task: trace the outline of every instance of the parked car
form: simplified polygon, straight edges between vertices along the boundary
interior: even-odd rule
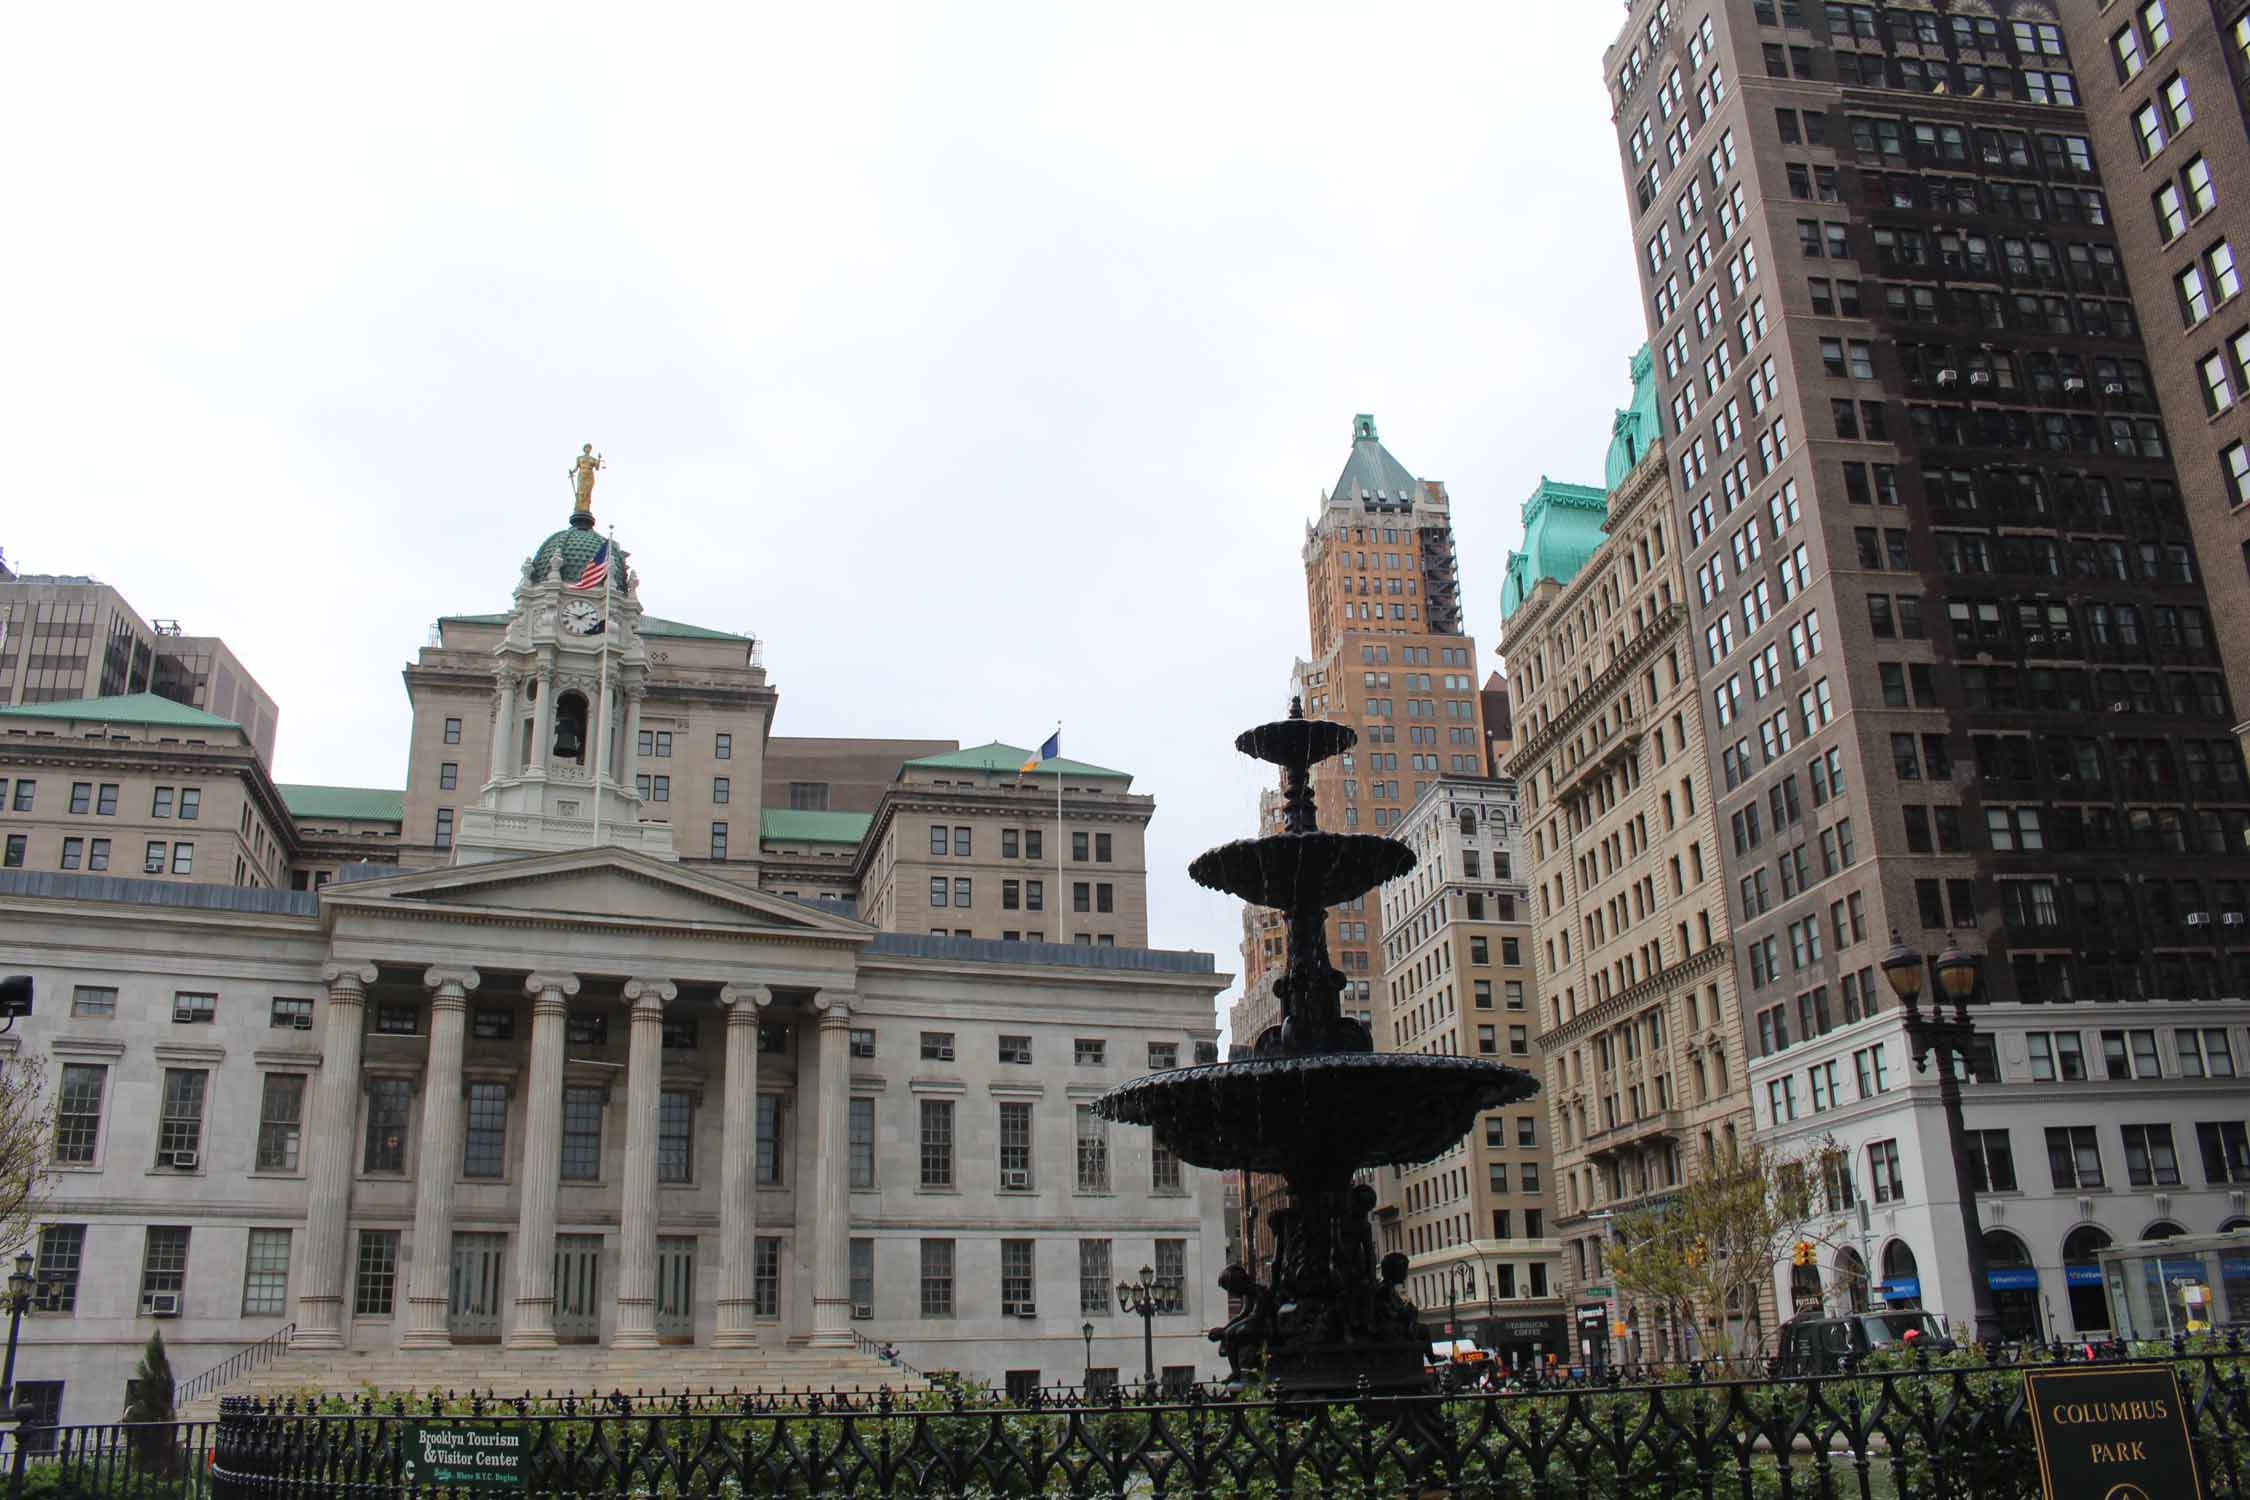
[[[1857,1363],[1876,1351],[1918,1348],[1932,1353],[1951,1351],[1955,1346],[1942,1321],[1927,1312],[1905,1310],[1861,1313],[1838,1317],[1803,1316],[1785,1325],[1781,1332],[1780,1357],[1783,1375],[1811,1375],[1837,1372],[1847,1358]]]

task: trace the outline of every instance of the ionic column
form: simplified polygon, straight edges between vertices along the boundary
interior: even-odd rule
[[[408,1300],[409,1321],[400,1348],[450,1348],[448,1322],[452,1192],[461,1152],[463,1061],[467,996],[481,981],[476,969],[432,966],[424,976],[424,984],[434,991],[430,1009],[430,1038],[422,1083],[421,1137],[416,1168],[416,1203]]]
[[[556,688],[555,672],[548,665],[535,669],[533,680],[537,692],[534,733],[526,771],[544,774],[552,742]]]
[[[571,974],[533,974],[525,980],[525,991],[534,997],[515,1273],[515,1318],[505,1341],[512,1348],[555,1348],[553,1266],[561,1145],[564,1046],[567,1028],[567,999],[580,991],[580,980]]]
[[[760,1017],[773,998],[767,986],[728,986],[721,990],[719,1000],[727,1011],[726,1058],[723,1089],[724,1129],[720,1177],[721,1207],[721,1275],[714,1345],[745,1348],[754,1344],[755,1161],[757,1146],[757,1036]]]
[[[343,1316],[349,1234],[348,1224],[359,1097],[365,986],[374,982],[378,972],[372,963],[327,965],[322,972],[328,991],[321,1070],[314,1089],[307,1152],[310,1193],[294,1348],[335,1349],[343,1347]]]
[[[617,1316],[613,1348],[655,1348],[656,1244],[658,1221],[658,1138],[660,1123],[662,1023],[665,1005],[677,996],[677,987],[669,981],[635,979],[624,984],[624,997],[630,1004],[631,1027],[628,1066],[626,1151],[623,1177]]]
[[[624,736],[620,753],[621,766],[616,773],[616,779],[621,789],[630,794],[637,793],[637,746],[642,702],[646,690],[637,686],[630,686],[625,689],[626,706]]]
[[[814,1231],[814,1320],[807,1344],[816,1347],[844,1347],[852,1344],[848,1276],[849,1066],[850,991],[822,991],[813,1002],[819,1015],[817,1057],[816,1189]]]
[[[490,779],[496,781],[509,774],[517,727],[518,698],[521,681],[520,673],[511,670],[501,672],[498,678],[500,695],[495,719],[490,766]]]

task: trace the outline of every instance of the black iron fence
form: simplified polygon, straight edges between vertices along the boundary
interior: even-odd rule
[[[61,1426],[30,1425],[0,1432],[0,1479],[6,1482],[5,1494],[60,1500],[204,1500],[211,1492],[210,1466],[217,1425],[208,1421],[157,1424]]]
[[[1528,1390],[1322,1401],[1193,1390],[1180,1394],[1045,1392],[1017,1402],[970,1390],[690,1398],[432,1399],[421,1403],[223,1401],[211,1481],[215,1500],[275,1496],[378,1496],[503,1487],[524,1495],[1146,1496],[1329,1500],[1436,1495],[1515,1500],[2029,1500],[2041,1493],[2020,1365],[1913,1365],[1789,1381],[1680,1378],[1653,1384],[1566,1383]],[[2209,1500],[2250,1500],[2244,1473],[2250,1409],[2242,1357],[2217,1348],[2160,1358],[2177,1376]]]

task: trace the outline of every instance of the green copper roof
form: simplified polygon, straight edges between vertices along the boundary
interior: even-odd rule
[[[276,784],[291,816],[302,819],[403,822],[405,793],[400,790],[302,784]]]
[[[1605,466],[1605,486],[1613,492],[1650,451],[1661,436],[1657,393],[1650,348],[1645,343],[1629,360],[1629,371],[1634,386],[1630,407],[1614,413],[1612,437]]]
[[[760,833],[762,840],[783,843],[823,843],[855,846],[863,841],[872,820],[871,814],[767,808],[760,812]]]
[[[1602,528],[1606,517],[1606,491],[1601,488],[1557,482],[1544,476],[1521,510],[1525,533],[1523,548],[1509,555],[1502,587],[1501,608],[1503,620],[1512,615],[1542,578],[1567,584],[1605,538]]]
[[[533,555],[527,577],[534,582],[542,581],[552,575],[566,582],[576,581],[601,547],[604,538],[589,526],[570,526],[549,535]],[[627,556],[623,548],[614,548],[612,562],[621,566]],[[622,589],[624,582],[613,567],[611,575],[612,586]]]
[[[643,615],[640,628],[643,635],[655,637],[736,641],[749,643],[750,637],[680,622]],[[505,626],[511,617],[508,613],[493,614],[453,615],[441,617],[440,623],[453,622],[478,625]]]
[[[1378,441],[1375,419],[1370,413],[1355,416],[1352,450],[1332,492],[1332,497],[1349,499],[1355,496],[1411,500],[1417,489],[1417,481]]]
[[[1036,755],[1034,751],[998,742],[992,742],[985,745],[908,761],[907,766],[926,769],[957,770],[984,770],[1014,775]],[[1056,774],[1130,781],[1130,774],[1060,757],[1041,763],[1038,774]]]
[[[202,729],[241,729],[237,723],[149,692],[127,695],[14,706],[0,710],[0,718],[102,720],[115,723]]]

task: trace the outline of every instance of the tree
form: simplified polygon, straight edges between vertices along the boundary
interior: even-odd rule
[[[1813,1163],[1820,1147],[1793,1154],[1753,1144],[1727,1160],[1706,1163],[1663,1202],[1621,1213],[1614,1222],[1615,1240],[1606,1250],[1610,1271],[1621,1294],[1641,1304],[1662,1307],[1675,1331],[1693,1320],[1727,1329],[1730,1311],[1745,1310],[1744,1323],[1755,1324],[1762,1294],[1772,1284],[1775,1269],[1815,1212]]]
[[[175,1381],[160,1331],[153,1331],[138,1366],[128,1383],[122,1422],[132,1425],[132,1442],[141,1471],[151,1474],[169,1474],[174,1459]]]
[[[53,1122],[45,1095],[45,1074],[40,1060],[20,1054],[0,1061],[0,1251],[9,1254],[29,1243],[52,1182]]]

